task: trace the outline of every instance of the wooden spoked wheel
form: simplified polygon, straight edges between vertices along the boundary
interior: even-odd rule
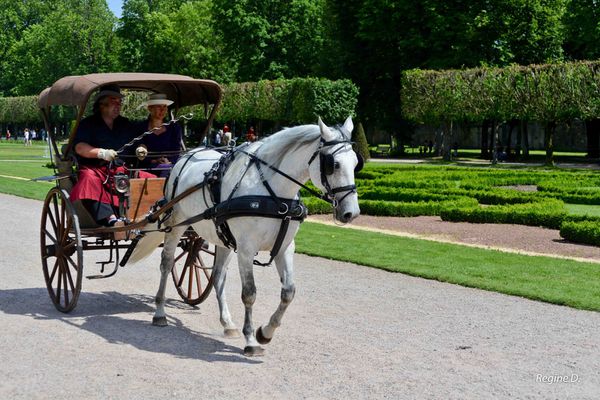
[[[171,272],[175,286],[179,294],[185,303],[192,305],[196,305],[201,303],[207,298],[211,291],[213,286],[213,280],[212,267],[214,262],[215,252],[214,245],[209,247],[207,242],[192,231],[188,229],[180,243],[180,253],[175,255],[175,263]]]
[[[58,310],[66,313],[75,308],[81,290],[82,278],[83,256],[81,236],[78,218],[66,192],[58,188],[53,188],[47,194],[42,211],[40,236],[42,266],[46,285],[51,299]]]

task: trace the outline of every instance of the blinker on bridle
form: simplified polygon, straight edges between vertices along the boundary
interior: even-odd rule
[[[308,161],[309,166],[315,159],[317,155],[319,155],[321,178],[322,184],[326,190],[324,197],[328,198],[331,203],[335,206],[345,199],[349,195],[356,192],[356,186],[355,184],[334,188],[332,188],[326,176],[331,176],[340,165],[335,160],[335,154],[342,150],[348,149],[346,146],[342,146],[330,153],[325,153],[324,148],[340,144],[349,145],[353,143],[348,140],[343,140],[325,141],[322,139],[319,147]],[[354,171],[356,173],[360,171],[364,165],[364,161],[361,155],[355,152],[358,162]],[[344,191],[348,191],[339,201],[335,197],[336,193],[344,192]]]

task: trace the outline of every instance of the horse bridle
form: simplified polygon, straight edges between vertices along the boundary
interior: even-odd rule
[[[267,167],[276,173],[295,183],[315,196],[331,204],[334,208],[349,195],[358,191],[355,184],[334,188],[332,188],[327,178],[328,175],[333,175],[335,168],[335,153],[348,147],[343,146],[331,153],[325,153],[325,148],[341,144],[347,144],[351,146],[352,142],[348,140],[323,141],[322,137],[319,147],[313,154],[309,160],[308,165],[312,164],[315,158],[319,155],[320,159],[321,182],[325,190],[324,194],[318,192],[304,184],[272,165],[259,158],[256,154],[248,152],[239,148],[232,150],[235,152],[241,152],[250,158],[256,165],[259,170],[262,182],[272,196],[276,197],[265,178],[260,169],[261,164]],[[364,163],[362,158],[359,153],[356,153],[359,162],[355,168],[355,172],[360,171]],[[335,193],[348,191],[340,200],[336,200]],[[238,188],[236,184],[232,193]]]
[[[352,145],[352,142],[348,140],[342,140],[326,141],[322,139],[321,140],[319,147],[311,157],[308,162],[309,166],[319,155],[321,182],[325,190],[325,194],[320,197],[329,202],[335,207],[349,195],[353,193],[356,193],[357,189],[355,184],[332,188],[327,177],[331,175],[335,172],[337,162],[335,160],[335,154],[342,150],[347,151],[353,151],[346,146],[348,145]],[[362,157],[359,153],[356,153],[358,163],[354,171],[355,173],[360,171],[364,164]],[[326,152],[326,148],[338,145],[340,144],[344,145],[339,147],[335,150],[329,153]],[[346,191],[348,192],[339,200],[335,199],[335,194]]]

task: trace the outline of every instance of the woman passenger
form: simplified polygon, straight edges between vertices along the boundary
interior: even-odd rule
[[[176,123],[165,124],[164,121],[168,110],[168,106],[174,103],[164,94],[158,93],[150,95],[146,101],[141,104],[138,108],[147,107],[149,114],[148,118],[141,122],[141,126],[137,130],[150,131],[153,133],[147,135],[142,138],[139,144],[137,153],[140,153],[139,146],[145,147],[148,155],[138,162],[138,167],[151,171],[157,175],[167,177],[173,164],[178,160],[182,146],[182,130],[180,125]]]

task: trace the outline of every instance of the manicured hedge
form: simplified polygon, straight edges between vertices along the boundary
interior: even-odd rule
[[[577,222],[573,221],[565,221],[560,228],[560,236],[567,240],[577,243],[581,243],[600,246],[600,221],[581,221]]]
[[[342,123],[349,116],[354,116],[358,97],[358,88],[349,80],[331,80],[311,78],[296,78],[296,79],[239,83],[223,85],[224,93],[223,103],[216,117],[221,121],[258,119],[287,122],[291,124],[316,123],[318,115],[328,124]],[[14,97],[0,98],[0,123],[43,123],[37,105],[37,96],[27,96],[25,97]],[[145,94],[137,92],[129,92],[124,102],[123,113],[127,117],[139,119],[146,116],[146,110],[138,110],[137,106],[146,98]],[[194,111],[195,119],[204,119],[204,111],[202,107],[182,108],[182,112]],[[74,117],[69,113],[62,113],[54,114],[57,123],[67,123]]]
[[[291,124],[314,123],[319,116],[328,124],[342,123],[349,116],[354,116],[358,97],[358,88],[349,80],[330,81],[325,79],[307,78],[295,78],[295,79],[228,84],[224,86],[224,98],[222,106],[216,118],[221,121],[258,119],[274,121],[284,121]]]
[[[492,223],[517,224],[535,226],[540,226],[555,229],[559,229],[567,214],[563,202],[556,200],[549,200],[544,202],[524,204],[504,205],[497,205],[485,207],[456,208],[450,209],[443,209],[440,214],[443,221],[481,223]]]
[[[513,119],[534,120],[545,122],[579,118],[586,119],[600,117],[600,101],[598,95],[600,84],[600,61],[523,66],[512,66],[504,68],[490,68],[486,67],[461,70],[432,71],[428,70],[412,70],[403,72],[402,87],[402,112],[404,117],[415,122],[424,123],[442,123],[448,121],[464,121],[479,122],[485,120],[497,120],[504,121]]]

